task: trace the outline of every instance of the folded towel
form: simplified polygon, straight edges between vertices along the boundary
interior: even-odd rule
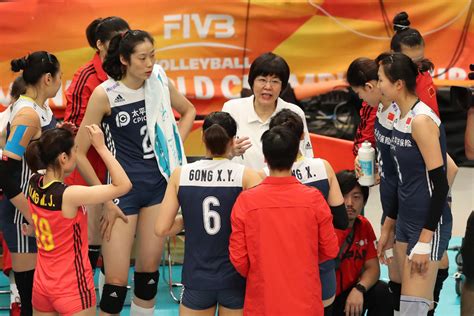
[[[167,181],[171,174],[176,167],[186,163],[186,158],[184,152],[184,147],[179,133],[178,128],[171,105],[168,83],[168,79],[164,70],[161,66],[156,64],[153,69],[151,77],[145,81],[144,91],[145,95],[145,103],[148,132],[160,170]]]

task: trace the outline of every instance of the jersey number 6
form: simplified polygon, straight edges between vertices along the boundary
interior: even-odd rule
[[[204,200],[202,204],[203,212],[204,227],[206,231],[209,235],[214,235],[218,233],[221,227],[221,219],[219,214],[217,211],[211,210],[211,207],[220,206],[220,202],[216,197],[212,196],[207,196]],[[212,225],[211,223],[212,220]]]

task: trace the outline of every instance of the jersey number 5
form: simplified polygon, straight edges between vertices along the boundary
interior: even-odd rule
[[[214,235],[218,233],[221,227],[221,219],[219,214],[217,211],[211,210],[211,207],[220,206],[220,202],[216,197],[212,196],[207,196],[204,200],[202,204],[203,212],[204,227],[206,231],[209,235]]]
[[[53,236],[49,222],[44,218],[38,218],[37,214],[32,214],[32,218],[34,222],[35,228],[35,234],[37,238],[37,246],[45,250],[46,251],[50,251],[54,249],[55,245],[54,246]]]

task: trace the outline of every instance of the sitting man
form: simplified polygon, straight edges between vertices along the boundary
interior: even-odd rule
[[[376,239],[372,226],[368,220],[360,214],[366,204],[369,193],[368,187],[363,187],[358,183],[354,172],[346,170],[335,174],[340,186],[349,220],[349,224],[347,230],[335,230],[338,236],[340,249],[337,261],[338,265],[336,271],[337,285],[336,296],[333,309],[333,315],[362,315],[367,310],[369,315],[383,316],[388,315],[393,315],[393,307],[391,295],[388,286],[385,282],[379,281],[380,269],[375,245]]]

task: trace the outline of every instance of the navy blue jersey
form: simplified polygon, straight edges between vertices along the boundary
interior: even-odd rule
[[[126,87],[123,83],[110,79],[99,85],[105,90],[109,100],[111,110],[111,114],[103,118],[102,123],[107,147],[113,154],[124,169],[132,182],[152,183],[158,182],[162,176],[159,170],[155,155],[150,140],[147,129],[145,104],[144,87],[134,90]]]
[[[431,194],[431,187],[426,166],[420,151],[412,136],[411,131],[412,122],[417,115],[424,115],[428,116],[439,126],[440,134],[439,138],[444,164],[444,168],[446,171],[446,138],[444,128],[440,123],[440,120],[430,107],[420,101],[404,117],[395,121],[392,134],[391,149],[398,173],[398,190],[399,218],[403,217],[404,221],[420,227],[423,227],[429,214],[429,210]],[[444,210],[441,218],[441,222],[452,220],[451,212],[446,201]]]
[[[7,140],[10,134],[11,124],[15,117],[18,112],[23,109],[28,107],[35,110],[39,118],[41,126],[41,130],[45,131],[56,127],[57,122],[54,116],[52,111],[46,103],[43,107],[36,104],[33,99],[22,95],[11,107],[11,111],[9,120],[7,126]],[[19,177],[21,180],[21,188],[26,195],[29,179],[31,177],[32,173],[27,164],[26,159],[22,159],[22,167],[18,174],[11,176]],[[15,223],[23,221],[23,215],[17,210],[15,210]]]
[[[301,157],[292,165],[292,175],[298,179],[301,183],[309,186],[317,188],[323,195],[327,202],[330,188],[328,177],[325,165],[323,160],[319,158],[313,158]],[[263,169],[267,177],[269,174],[269,170],[267,166]]]
[[[397,169],[394,160],[392,156],[390,147],[394,122],[398,119],[400,114],[398,106],[394,103],[392,104],[384,110],[382,102],[380,103],[377,112],[374,127],[374,133],[376,142],[377,154],[378,169],[380,176],[380,194],[382,207],[384,214],[389,214],[393,209],[398,207],[397,202],[397,186],[398,180]]]
[[[182,282],[186,288],[201,290],[218,290],[245,286],[245,281],[236,271],[230,261],[228,248],[231,229],[231,223],[230,219],[231,211],[237,197],[242,190],[242,181],[244,166],[222,158],[222,160],[202,160],[183,166],[181,172],[178,198],[182,211],[186,235],[184,260],[182,274]]]

